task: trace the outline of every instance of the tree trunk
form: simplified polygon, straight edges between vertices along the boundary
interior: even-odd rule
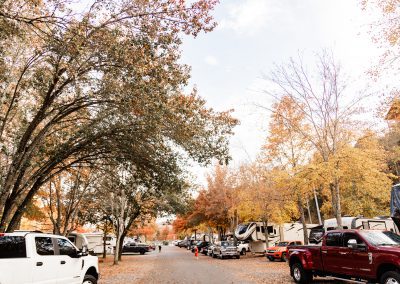
[[[108,232],[108,226],[107,228],[108,222],[106,218],[105,221],[103,229],[103,259],[105,259],[107,254],[106,249],[106,241],[108,240],[106,240]]]
[[[306,223],[305,219],[304,208],[302,202],[301,196],[302,195],[298,194],[297,202],[298,208],[300,215],[300,220],[302,224],[303,228],[303,234],[304,244],[307,245],[308,243],[308,232]]]
[[[339,183],[336,177],[334,181],[334,182],[330,184],[330,189],[332,200],[332,208],[335,219],[336,217],[337,223],[337,229],[342,229],[341,209],[340,202],[340,192]]]
[[[267,219],[264,215],[263,221],[264,231],[266,246],[267,249],[269,246],[269,242],[268,227],[268,217]]]
[[[322,222],[320,210],[316,191],[314,188],[313,192],[314,190],[314,196],[316,207],[317,214],[319,225],[322,225]]]

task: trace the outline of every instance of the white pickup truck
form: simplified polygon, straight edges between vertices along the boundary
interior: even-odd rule
[[[0,284],[96,284],[99,277],[98,266],[98,258],[87,254],[86,250],[79,251],[68,239],[62,236],[30,232],[19,232],[17,233],[0,233]]]

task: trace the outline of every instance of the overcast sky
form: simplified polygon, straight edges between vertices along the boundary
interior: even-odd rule
[[[231,141],[232,165],[237,165],[244,161],[254,160],[267,136],[268,114],[254,106],[254,103],[271,104],[271,100],[261,93],[265,82],[261,78],[263,74],[268,74],[274,63],[282,63],[300,52],[304,56],[306,64],[313,64],[313,54],[324,48],[332,49],[336,58],[340,61],[346,73],[354,79],[365,78],[365,73],[377,60],[379,52],[368,34],[371,18],[361,9],[359,0],[221,0],[214,14],[219,25],[212,33],[204,34],[195,39],[185,38],[183,48],[183,62],[192,66],[191,87],[197,86],[200,95],[208,101],[208,106],[218,110],[235,109],[234,116],[242,122],[235,130],[235,135]],[[195,166],[194,173],[200,183],[204,182],[205,170]]]

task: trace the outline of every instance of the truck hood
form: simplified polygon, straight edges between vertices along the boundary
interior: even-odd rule
[[[276,251],[285,251],[286,249],[286,247],[269,247],[271,248],[267,248],[267,250]]]

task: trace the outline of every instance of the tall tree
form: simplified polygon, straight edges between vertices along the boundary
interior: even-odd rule
[[[273,83],[273,87],[264,91],[269,95],[279,100],[283,97],[287,97],[296,104],[296,108],[302,111],[305,123],[310,125],[311,131],[307,132],[300,128],[294,129],[313,145],[314,149],[318,152],[325,164],[329,161],[344,147],[352,140],[350,132],[353,115],[359,111],[359,103],[362,98],[354,95],[349,96],[346,90],[346,83],[342,76],[340,66],[329,53],[324,52],[316,58],[318,58],[314,75],[308,71],[303,63],[301,57],[297,60],[292,59],[287,63],[275,68],[268,79]],[[331,196],[333,213],[337,221],[339,229],[342,225],[341,218],[342,213],[341,204],[340,182],[338,176],[332,176],[329,185],[329,189]],[[290,118],[282,116],[282,120]]]
[[[202,31],[210,31],[215,25],[209,13],[217,2],[213,0],[194,1],[189,4],[179,1],[93,1],[88,9],[76,14],[67,9],[67,1],[22,1],[2,1],[0,5],[0,24],[3,28],[0,35],[1,68],[0,99],[0,231],[11,231],[16,228],[22,215],[40,188],[52,178],[65,170],[92,165],[110,157],[136,161],[144,156],[134,156],[132,149],[151,146],[150,134],[163,140],[165,144],[175,144],[177,149],[182,149],[198,162],[207,162],[212,156],[222,160],[227,157],[227,139],[235,122],[228,113],[219,113],[204,109],[205,102],[195,95],[185,96],[181,92],[189,77],[189,67],[179,63],[181,38],[182,33],[197,35]]]

